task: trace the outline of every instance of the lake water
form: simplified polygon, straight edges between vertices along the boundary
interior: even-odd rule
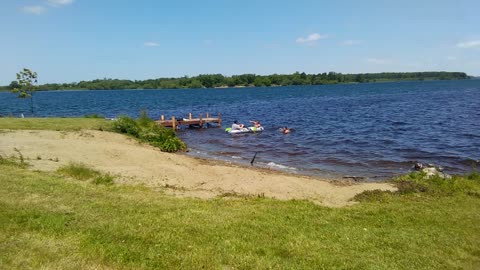
[[[177,132],[192,150],[188,154],[248,164],[257,151],[254,165],[280,169],[302,174],[327,176],[346,175],[362,176],[372,180],[379,180],[408,172],[415,162],[432,163],[443,166],[448,173],[463,173],[471,170],[473,163],[480,159],[480,80],[459,81],[433,81],[314,86],[299,86],[268,88],[208,89],[176,90],[123,90],[101,91],[48,91],[35,93],[35,106],[36,116],[47,117],[60,117],[83,116],[87,114],[99,114],[109,118],[123,115],[138,116],[141,110],[147,110],[150,117],[158,119],[162,113],[167,116],[187,117],[189,111],[195,116],[209,112],[213,115],[221,112],[224,123],[223,128],[184,130]],[[22,113],[29,115],[29,101],[16,98],[12,93],[0,93],[0,114],[18,116]],[[225,133],[222,129],[228,127],[234,119],[244,123],[254,119],[260,120],[265,128],[263,133],[234,136]],[[277,130],[282,126],[289,126],[295,130],[285,136]]]

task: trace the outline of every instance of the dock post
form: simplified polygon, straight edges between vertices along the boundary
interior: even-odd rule
[[[222,123],[221,114],[220,112],[218,115],[218,127],[220,128]]]
[[[192,113],[190,112],[188,116],[190,121],[192,118]]]
[[[206,112],[206,118],[210,118],[209,112]]]
[[[172,129],[175,130],[176,130],[176,121],[175,116],[172,116]]]
[[[161,115],[161,121],[164,121],[165,120],[164,115]]]
[[[199,117],[199,123],[200,127],[203,127],[202,114],[200,114]]]

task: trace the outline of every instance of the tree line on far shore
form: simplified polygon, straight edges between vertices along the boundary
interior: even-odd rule
[[[170,89],[193,88],[237,87],[260,87],[279,86],[302,85],[313,85],[374,82],[416,80],[443,80],[466,79],[470,78],[465,72],[395,72],[352,74],[345,74],[333,72],[314,74],[309,74],[296,72],[292,74],[281,74],[265,75],[245,74],[241,75],[225,76],[221,74],[208,74],[191,77],[186,76],[178,78],[163,78],[143,80],[98,79],[90,81],[84,81],[68,83],[50,83],[37,86],[37,90],[60,90],[79,89],[98,90],[121,89]],[[18,81],[12,81],[11,85],[0,87],[0,90],[10,90],[18,87]]]

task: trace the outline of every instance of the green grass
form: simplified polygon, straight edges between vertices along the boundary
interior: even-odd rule
[[[17,130],[21,129],[38,130],[52,130],[71,131],[75,131],[83,129],[100,130],[107,130],[111,129],[112,121],[107,120],[103,119],[93,118],[0,118],[0,129],[6,129]]]
[[[113,184],[114,179],[112,175],[108,174],[101,173],[101,172],[90,168],[83,164],[79,163],[71,163],[58,169],[57,172],[62,175],[83,181],[89,180],[93,183],[98,185],[99,184],[103,184],[108,185]]]
[[[56,173],[33,172],[11,163],[1,163],[0,169],[0,269],[89,269],[102,268],[125,269],[480,269],[480,198],[468,192],[479,188],[477,177],[460,179],[468,182],[468,188],[449,193],[409,192],[398,194],[379,192],[381,198],[364,195],[370,199],[348,208],[335,209],[318,206],[306,201],[279,201],[263,198],[247,198],[203,200],[171,197],[147,188],[112,185],[98,185]]]

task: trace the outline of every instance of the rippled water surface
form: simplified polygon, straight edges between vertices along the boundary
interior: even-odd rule
[[[273,167],[303,174],[324,175],[346,174],[366,177],[370,179],[382,179],[407,172],[415,161],[443,165],[449,173],[459,173],[471,170],[472,163],[480,158],[480,80],[462,81],[436,81],[317,86],[300,86],[269,88],[209,89],[175,90],[123,90],[101,91],[52,91],[40,92],[35,95],[36,116],[82,116],[95,113],[108,117],[123,115],[137,116],[144,108],[152,118],[158,118],[162,114],[169,116],[186,117],[188,112],[192,112],[194,116],[206,112],[213,114],[222,113],[223,129],[215,128],[191,130],[181,130],[178,134],[191,148],[190,154],[200,156],[230,160],[234,162],[249,163],[256,151],[255,165]],[[245,123],[254,119],[260,120],[265,128],[263,133],[231,136],[222,130],[235,119]],[[12,114],[16,116],[29,111],[28,102],[17,98],[11,93],[0,93],[0,115]],[[295,129],[291,134],[283,135],[277,129],[285,125]]]

